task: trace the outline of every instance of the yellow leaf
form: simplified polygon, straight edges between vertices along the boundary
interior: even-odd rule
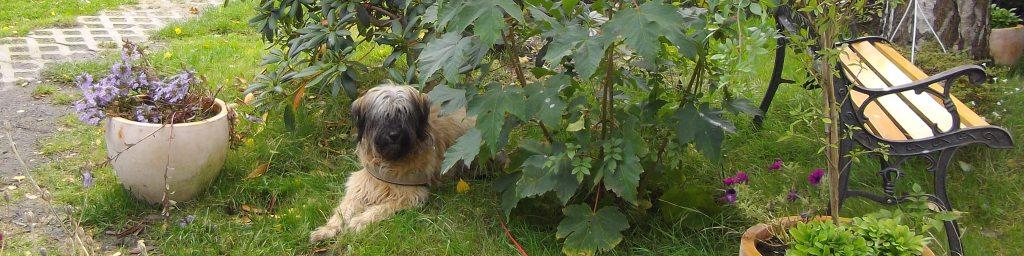
[[[263,175],[268,169],[270,165],[270,163],[265,163],[260,165],[255,169],[247,175],[246,179],[250,179],[259,177]]]
[[[456,185],[456,192],[462,194],[467,192],[470,188],[469,184],[463,180],[461,179],[460,178]]]
[[[163,58],[166,59],[168,59],[172,57],[172,56],[171,52],[166,52],[163,54]]]
[[[576,122],[569,124],[566,130],[570,132],[574,132],[582,130],[584,127],[584,121],[585,121],[583,116],[581,116]]]
[[[249,93],[244,96],[243,103],[247,105],[251,104],[255,99],[255,97],[253,93]]]

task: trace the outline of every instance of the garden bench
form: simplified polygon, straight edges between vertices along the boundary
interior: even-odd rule
[[[982,144],[992,148],[1013,148],[1012,137],[1004,128],[992,125],[951,94],[951,89],[958,78],[967,77],[972,84],[979,85],[985,81],[986,75],[981,67],[974,65],[961,66],[929,76],[894,49],[884,37],[863,37],[841,42],[834,46],[840,53],[836,68],[840,74],[834,79],[836,99],[840,100],[840,174],[838,187],[840,208],[847,198],[858,196],[886,205],[895,205],[914,197],[924,196],[942,210],[953,210],[946,189],[947,167],[959,147],[974,144]],[[882,194],[849,188],[851,153],[856,143],[867,149],[877,152],[881,165],[877,173],[881,178]],[[896,195],[896,180],[904,174],[901,168],[906,160],[921,156],[928,164],[927,170],[933,174],[934,193],[930,195]],[[775,69],[761,108],[766,111],[780,83],[791,82],[780,78],[786,50],[786,37],[778,39]],[[809,27],[801,16],[794,16],[788,7],[782,6],[776,12],[777,27],[784,33],[796,34],[796,23]],[[950,254],[963,255],[958,225],[955,221],[947,221],[945,225]],[[814,61],[821,60],[811,52]],[[759,123],[763,115],[754,120]]]

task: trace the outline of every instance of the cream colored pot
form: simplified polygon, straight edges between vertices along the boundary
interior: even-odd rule
[[[112,166],[121,184],[136,197],[152,204],[161,203],[164,194],[165,173],[169,199],[178,202],[186,201],[196,196],[216,178],[225,160],[229,147],[229,136],[230,122],[227,116],[228,111],[223,101],[216,99],[216,103],[220,110],[214,117],[202,121],[169,125],[136,122],[119,117],[109,118],[106,124],[105,137],[108,157],[113,159]]]
[[[992,29],[989,40],[990,40],[990,53],[995,63],[1001,65],[1014,65],[1021,56],[1024,51],[1024,26],[1018,26],[1013,28]]]

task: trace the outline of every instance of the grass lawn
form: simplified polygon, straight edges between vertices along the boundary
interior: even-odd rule
[[[21,36],[36,28],[49,26],[74,24],[75,17],[93,14],[104,9],[111,9],[120,5],[136,3],[136,0],[11,0],[7,1],[0,1],[0,37]]]
[[[344,101],[334,98],[307,98],[299,115],[296,132],[285,132],[279,113],[272,113],[264,125],[241,120],[237,128],[248,136],[242,146],[231,152],[223,171],[208,191],[195,200],[176,205],[170,221],[150,223],[140,237],[167,255],[202,255],[307,254],[323,249],[341,254],[368,255],[515,255],[515,250],[500,227],[498,195],[491,188],[491,178],[467,180],[472,188],[465,194],[456,193],[452,184],[436,187],[426,207],[403,212],[360,233],[341,235],[336,242],[312,245],[307,242],[309,231],[322,224],[341,195],[344,178],[358,167],[344,111]],[[745,198],[755,205],[762,198],[783,196],[791,188],[797,188],[805,198],[826,198],[825,192],[804,183],[808,172],[824,164],[816,139],[823,128],[804,124],[814,119],[821,91],[783,86],[763,128],[755,128],[748,117],[734,117],[738,130],[727,138],[724,160],[718,163],[707,162],[691,149],[676,153],[691,156],[678,170],[664,170],[658,180],[679,183],[680,191],[667,191],[665,198],[681,194],[689,187],[714,187],[738,170],[745,170],[752,176],[748,191],[757,194]],[[952,167],[949,189],[955,206],[968,213],[963,220],[966,249],[972,255],[1024,255],[1019,243],[1024,236],[1024,205],[1024,175],[1014,171],[1024,163],[1024,147],[1000,151],[972,147],[961,151],[957,159],[974,167],[968,170]],[[56,160],[34,171],[61,202],[75,206],[79,218],[96,240],[112,240],[103,232],[128,228],[159,212],[159,208],[136,202],[119,186],[109,166],[94,172],[96,187],[82,189],[80,169],[105,160],[100,129],[80,123],[73,115],[63,118],[61,132],[45,141],[40,151]],[[224,86],[220,97],[227,102],[239,102],[246,83],[256,72],[266,45],[245,23],[252,15],[252,2],[234,1],[227,8],[208,10],[200,19],[172,25],[156,35],[165,47],[151,51],[150,58],[156,65],[172,69],[192,66],[213,86]],[[760,212],[728,206],[707,211],[699,222],[680,220],[677,213],[698,207],[666,200],[655,203],[655,209],[627,231],[626,238],[611,255],[736,255],[740,232],[758,221],[759,214],[779,216],[798,214],[802,209],[788,205],[765,207]],[[532,255],[559,255],[561,245],[553,236],[559,210],[524,201],[512,215],[508,229]],[[984,103],[999,114],[983,113],[1015,134],[1017,141],[1024,141],[1024,95],[1019,92],[1022,80],[1001,80],[984,88],[993,101]],[[66,82],[82,71],[102,73],[111,60],[57,65],[46,73],[51,80]],[[763,92],[771,67],[765,64],[754,79],[756,87],[737,88],[741,94],[756,101]],[[854,187],[879,183],[870,160],[856,165]],[[908,170],[901,189],[914,182],[926,187],[930,178],[922,169]],[[847,216],[869,212],[882,208],[856,199],[849,201]],[[379,62],[388,50],[367,48],[360,51],[368,63]],[[70,87],[39,89],[40,97],[56,98]],[[263,163],[271,163],[268,171],[258,178],[244,178]],[[767,172],[767,166],[777,158],[786,161],[781,172]],[[191,215],[195,222],[179,226],[179,220]],[[370,75],[363,83],[376,84],[381,78]],[[789,78],[799,74],[792,65],[786,71]],[[256,214],[241,209],[259,209],[268,213]],[[239,113],[248,113],[250,106],[240,105]],[[30,249],[13,247],[7,249],[14,252]],[[772,56],[764,56],[762,63],[770,63]],[[931,246],[945,245],[942,239]]]

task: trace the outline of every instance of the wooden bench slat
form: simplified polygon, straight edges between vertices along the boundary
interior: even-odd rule
[[[865,108],[865,117],[868,119],[866,125],[870,132],[880,137],[892,140],[906,140],[907,138],[905,134],[900,130],[890,117],[886,115],[877,102],[871,103],[865,106],[864,103],[867,99],[867,95],[855,91],[851,91],[850,96],[856,106]]]
[[[891,60],[877,49],[868,41],[860,41],[862,42],[853,43],[853,47],[860,56],[879,74],[881,78],[888,82],[883,84],[891,87],[913,83],[913,81],[906,73]],[[918,114],[932,123],[937,124],[939,129],[944,130],[949,130],[952,126],[952,119],[951,115],[940,102],[935,100],[930,93],[918,93],[911,91],[904,91],[899,94],[910,106],[916,110]]]
[[[924,121],[900,98],[896,95],[887,95],[877,98],[878,107],[865,109],[865,116],[881,137],[894,140],[908,139],[903,133],[914,139],[930,138],[933,134]],[[844,64],[844,70],[853,81],[852,82],[865,87],[878,89],[885,88],[884,82],[860,60],[858,56],[848,47],[844,47],[844,53],[840,55],[840,59]],[[854,102],[857,107],[862,107],[867,96],[861,93],[851,91],[851,96],[861,97],[861,99],[854,98]],[[895,131],[901,131],[899,136],[894,135]]]
[[[897,51],[886,43],[874,43],[874,46],[883,53],[915,81],[929,77],[921,69],[914,65]],[[972,110],[951,94],[951,98],[957,108],[958,113],[961,119],[962,127],[987,126],[987,121]],[[941,83],[931,84],[930,87],[939,92],[945,92]],[[937,102],[942,100],[936,97]]]

